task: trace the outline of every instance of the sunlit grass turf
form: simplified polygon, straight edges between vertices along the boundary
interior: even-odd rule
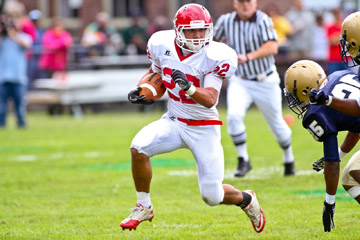
[[[231,177],[236,165],[235,149],[226,131],[225,109],[220,111],[221,117],[225,124],[222,128],[222,141],[225,153],[225,182],[233,185],[242,190],[253,189],[256,193],[266,215],[267,222],[264,232],[260,234],[255,233],[248,218],[240,209],[233,206],[210,207],[202,202],[199,192],[195,165],[190,152],[185,150],[179,150],[172,153],[160,155],[153,158],[153,177],[151,193],[152,202],[155,208],[155,217],[152,223],[146,222],[141,224],[136,231],[122,231],[119,226],[120,221],[129,215],[129,209],[135,205],[136,197],[130,167],[129,145],[133,137],[142,126],[160,117],[162,112],[145,113],[123,112],[108,114],[87,114],[81,121],[68,116],[52,117],[39,113],[29,113],[29,127],[25,130],[19,130],[14,127],[14,118],[9,118],[9,128],[0,131],[0,239],[239,239],[358,239],[360,235],[358,224],[360,215],[358,204],[347,195],[339,184],[335,217],[335,229],[330,233],[323,233],[321,215],[324,197],[324,185],[323,174],[312,172],[311,163],[322,155],[322,144],[315,142],[307,131],[303,129],[299,119],[291,128],[293,132],[293,148],[296,159],[297,177],[283,177],[282,154],[262,115],[255,109],[251,109],[246,117],[249,153],[252,161],[253,169],[247,177],[240,179]],[[342,164],[343,168],[349,157],[348,155]],[[343,133],[339,135],[341,141],[345,135]]]

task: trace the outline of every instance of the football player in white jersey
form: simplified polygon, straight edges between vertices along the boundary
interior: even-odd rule
[[[130,216],[121,222],[120,226],[124,229],[135,229],[143,221],[152,220],[154,216],[153,207],[150,200],[150,184],[152,176],[150,157],[182,148],[187,148],[192,152],[198,169],[198,180],[201,197],[206,204],[213,206],[220,204],[230,204],[240,206],[248,216],[256,232],[261,232],[265,225],[265,215],[257,200],[255,193],[251,190],[241,191],[230,185],[222,183],[224,176],[224,158],[221,140],[220,126],[222,122],[218,119],[217,105],[222,81],[231,77],[236,69],[237,59],[236,53],[224,44],[212,41],[213,26],[209,12],[203,6],[196,4],[186,4],[177,11],[174,20],[174,30],[160,31],[153,34],[148,43],[147,52],[152,64],[148,72],[162,73],[163,82],[169,94],[168,111],[158,120],[144,127],[134,138],[131,144],[132,172],[137,194],[137,203]],[[140,88],[136,88],[128,94],[129,101],[133,103],[151,104],[152,100],[144,101],[144,96],[139,96]]]

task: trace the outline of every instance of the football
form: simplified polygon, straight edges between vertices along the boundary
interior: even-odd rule
[[[139,96],[143,95],[147,96],[143,99],[146,101],[149,100],[153,100],[155,101],[161,98],[164,94],[166,90],[165,86],[163,85],[162,76],[161,74],[157,73],[151,73],[146,75],[139,81],[139,82],[137,86],[142,88],[141,89],[140,93],[139,91]]]

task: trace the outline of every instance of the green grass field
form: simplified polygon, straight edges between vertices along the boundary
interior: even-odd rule
[[[87,114],[81,121],[68,116],[50,117],[41,113],[28,114],[29,126],[26,130],[16,130],[13,117],[8,120],[8,128],[0,131],[0,239],[198,239],[359,239],[360,231],[358,224],[360,215],[358,204],[339,186],[336,202],[335,224],[336,228],[330,233],[323,233],[321,216],[325,192],[323,174],[312,171],[312,162],[322,156],[322,144],[315,142],[307,131],[303,129],[299,120],[291,127],[293,132],[293,148],[296,159],[297,176],[283,178],[282,154],[263,117],[256,109],[251,109],[246,118],[248,138],[248,149],[254,169],[243,179],[231,177],[236,165],[235,149],[226,131],[225,110],[220,110],[221,118],[225,124],[222,128],[222,141],[225,153],[225,183],[229,183],[242,190],[253,189],[257,194],[259,201],[265,211],[267,223],[261,235],[256,233],[247,217],[240,209],[233,206],[208,207],[201,199],[199,192],[195,165],[190,151],[180,150],[152,158],[153,174],[151,197],[155,213],[155,217],[152,222],[143,222],[136,231],[123,231],[118,224],[130,214],[130,210],[136,203],[136,195],[131,174],[129,145],[133,137],[141,127],[160,117],[162,112],[145,113],[127,112],[92,114]],[[348,155],[341,164],[343,168],[350,156]],[[346,134],[342,133],[338,136],[341,141]]]

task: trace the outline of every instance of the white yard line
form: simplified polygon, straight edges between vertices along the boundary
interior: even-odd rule
[[[15,157],[15,161],[24,162],[29,162],[37,160],[37,156],[33,155],[19,155]]]
[[[115,153],[111,152],[94,152],[76,153],[72,153],[56,152],[58,153],[53,153],[47,156],[48,159],[54,159],[73,158],[81,157],[88,158],[97,158],[102,157],[115,155]],[[13,157],[9,157],[8,159],[11,159],[15,161],[24,162],[35,161],[46,156],[47,155],[17,155]]]

